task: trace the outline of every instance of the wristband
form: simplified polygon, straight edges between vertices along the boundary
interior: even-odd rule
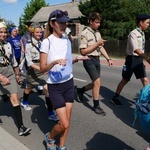
[[[111,60],[112,59],[107,59],[107,61]]]

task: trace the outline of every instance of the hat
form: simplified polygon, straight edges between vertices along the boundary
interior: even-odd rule
[[[33,28],[41,28],[41,27],[40,23],[36,22],[32,22],[34,23],[31,23],[30,27]]]
[[[53,10],[55,11],[51,12],[49,19],[51,20],[55,20],[59,22],[67,22],[71,19],[68,17],[68,12],[67,11],[57,10]]]
[[[3,20],[3,22],[0,22],[0,28],[5,27],[3,28],[7,28],[6,24]]]
[[[11,35],[11,32],[16,28],[14,27],[10,27],[8,31]]]
[[[138,16],[137,14],[136,20],[138,21],[142,21],[148,19],[150,19],[150,15],[146,14],[139,14]]]

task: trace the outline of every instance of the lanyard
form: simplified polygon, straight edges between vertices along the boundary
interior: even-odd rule
[[[142,50],[145,51],[145,35],[143,31],[142,31],[138,28],[135,29],[140,33],[141,33],[142,37]]]

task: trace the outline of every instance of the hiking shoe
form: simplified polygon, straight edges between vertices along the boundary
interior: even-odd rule
[[[122,107],[123,106],[119,99],[114,97],[113,97],[111,101],[111,103],[119,107]]]
[[[0,117],[0,125],[4,124],[3,123]]]
[[[27,111],[28,111],[32,109],[28,104],[23,104],[23,101],[21,101],[21,106]]]
[[[104,116],[106,115],[106,114],[100,106],[95,107],[97,108],[93,107],[93,111],[97,114]]]
[[[19,135],[21,136],[26,134],[30,132],[32,130],[30,128],[26,128],[26,127],[22,125],[18,131]]]
[[[78,101],[83,102],[83,93],[80,92],[80,88],[76,88],[78,89],[75,91],[77,91],[77,95]]]
[[[49,115],[48,118],[49,120],[54,121],[59,121],[59,119],[57,115],[53,114],[51,115]]]

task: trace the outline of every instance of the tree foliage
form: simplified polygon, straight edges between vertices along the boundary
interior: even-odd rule
[[[148,0],[83,0],[85,1],[81,1],[80,0],[79,9],[84,16],[85,17],[81,17],[80,20],[82,24],[87,25],[88,21],[87,22],[88,17],[91,12],[99,12],[102,16],[102,20],[101,24],[100,31],[104,39],[126,39],[130,31],[134,29],[136,26],[136,15],[138,14],[147,13],[145,14],[150,14],[150,9],[148,9],[150,6],[150,1]],[[147,38],[149,38],[150,32],[148,29],[146,36],[147,35],[146,39]]]
[[[49,5],[50,4],[46,4],[45,0],[31,0],[30,3],[27,3],[25,9],[24,7],[24,12],[21,16],[19,20],[19,27],[21,31],[22,34],[24,32],[26,23],[30,21],[33,17],[41,8]]]

